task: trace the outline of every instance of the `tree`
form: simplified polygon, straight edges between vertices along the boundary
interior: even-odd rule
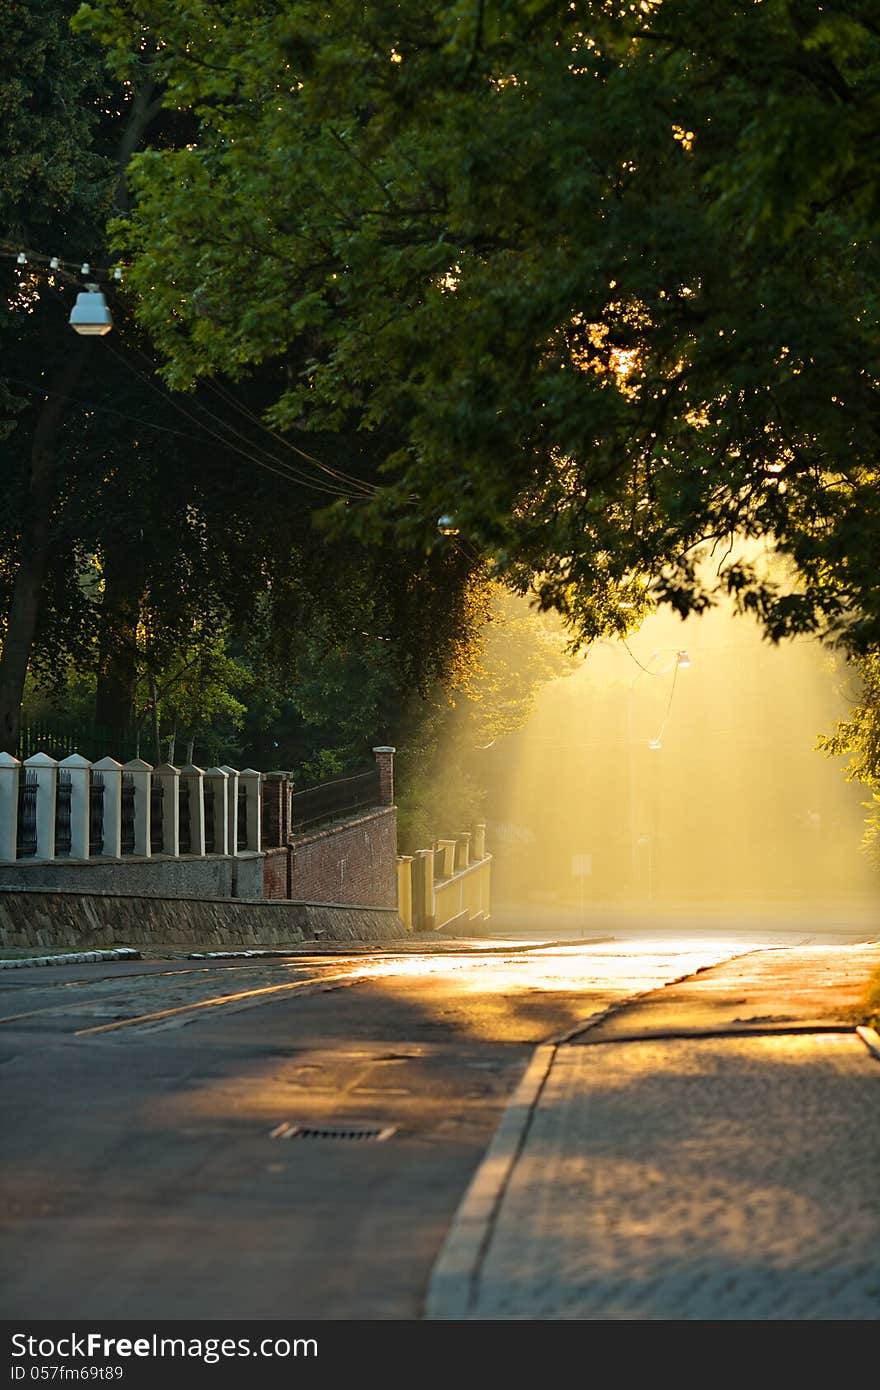
[[[76,278],[69,273],[76,257],[94,262],[104,245],[106,219],[128,203],[124,173],[131,153],[148,129],[160,149],[185,144],[191,131],[187,113],[159,109],[162,75],[145,47],[132,78],[113,79],[92,39],[70,32],[70,0],[40,0],[27,9],[18,6],[4,35],[0,188],[4,295],[0,319],[3,366],[0,372],[0,463],[4,505],[0,512],[0,730],[4,747],[15,753],[25,673],[65,702],[73,671],[78,690],[91,673],[96,722],[110,729],[122,728],[151,705],[150,680],[162,691],[179,669],[204,671],[205,633],[220,633],[246,662],[253,659],[253,697],[296,677],[299,652],[325,633],[331,643],[355,638],[366,622],[394,649],[398,680],[418,687],[454,658],[458,638],[450,631],[475,564],[459,554],[426,556],[423,548],[336,539],[312,526],[315,509],[338,497],[353,505],[373,491],[374,451],[335,434],[315,437],[321,460],[296,451],[294,438],[272,439],[258,417],[298,366],[297,351],[255,370],[231,392],[221,376],[184,401],[160,385],[150,351],[118,293],[113,296],[114,330],[108,339],[83,343],[66,324]],[[61,251],[67,266],[51,271],[48,252]],[[158,715],[174,720],[167,689]]]
[[[867,786],[870,796],[864,804],[868,813],[862,843],[864,850],[880,869],[880,653],[874,651],[854,663],[854,673],[859,679],[861,690],[848,718],[838,722],[833,733],[820,737],[817,747],[832,757],[848,757],[845,775],[848,782],[857,781]]]
[[[154,53],[169,104],[193,113],[198,135],[184,150],[144,152],[132,164],[133,211],[116,229],[140,320],[164,355],[167,380],[181,388],[223,369],[239,373],[305,345],[305,356],[268,411],[276,427],[355,428],[380,440],[383,489],[368,506],[334,508],[341,529],[439,547],[436,517],[452,511],[462,538],[513,586],[561,612],[582,639],[626,630],[650,602],[667,602],[684,615],[712,601],[697,559],[715,545],[718,583],[759,616],[772,640],[810,630],[862,652],[880,640],[878,445],[878,87],[880,32],[869,0],[817,4],[809,0],[667,0],[635,4],[440,3],[414,11],[394,3],[233,0],[220,11],[206,0],[95,0],[81,8],[79,24],[106,43],[119,73],[135,71],[145,47]],[[791,564],[784,584],[759,573],[732,550],[738,536],[768,537]]]
[[[63,241],[63,255],[91,261],[104,245],[104,226],[111,210],[126,205],[120,175],[159,107],[151,83],[135,80],[112,92],[97,46],[70,33],[71,0],[39,0],[29,5],[12,3],[3,31],[0,91],[0,223],[5,261],[0,329],[4,351],[0,404],[4,417],[0,431],[10,462],[6,471],[5,548],[0,576],[10,597],[3,624],[0,660],[0,742],[7,751],[16,752],[22,695],[35,641],[53,628],[43,603],[46,589],[58,584],[60,555],[72,561],[75,545],[56,525],[60,438],[69,400],[94,355],[94,342],[70,337],[57,271],[40,277],[32,260],[21,268],[14,252]],[[78,600],[67,615],[76,629],[86,607]]]

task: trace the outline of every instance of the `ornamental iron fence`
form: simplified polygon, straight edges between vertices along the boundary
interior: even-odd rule
[[[38,779],[36,772],[25,768],[19,782],[18,800],[17,857],[22,858],[35,856],[37,851],[37,813]]]
[[[295,793],[291,798],[291,830],[299,831],[348,816],[359,810],[375,807],[381,804],[380,782],[378,768],[374,767],[369,770],[352,776],[322,783]]]

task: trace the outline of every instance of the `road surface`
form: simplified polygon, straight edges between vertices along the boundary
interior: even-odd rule
[[[709,981],[722,962],[761,992],[760,963],[801,940],[790,933],[632,933],[583,941],[493,940],[385,949],[223,960],[163,959],[0,971],[0,1074],[5,1122],[0,1161],[6,1201],[2,1218],[2,1299],[7,1319],[412,1319],[473,1314],[428,1307],[445,1254],[461,1262],[462,1247],[447,1244],[468,1193],[540,1048],[574,1054],[592,1030],[652,1029],[663,992]],[[711,1025],[712,1000],[698,993],[682,997],[693,1029]],[[858,980],[839,980],[835,999],[856,1009]],[[486,1316],[554,1316],[501,1310]],[[807,957],[821,939],[802,938]]]

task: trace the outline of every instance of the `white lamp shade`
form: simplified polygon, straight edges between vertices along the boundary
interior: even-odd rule
[[[78,293],[76,301],[70,315],[69,322],[77,333],[88,335],[103,335],[112,330],[112,320],[109,308],[102,292],[96,289],[90,289]]]

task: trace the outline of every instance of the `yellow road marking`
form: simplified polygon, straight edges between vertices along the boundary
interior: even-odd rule
[[[262,996],[310,988],[319,992],[341,983],[348,983],[364,977],[362,971],[353,974],[328,977],[325,981],[313,980],[292,982],[203,1000],[148,1014],[76,1031],[74,1035],[78,1037],[104,1033],[138,1025],[160,1021],[204,1009],[224,1006],[256,999]]]

